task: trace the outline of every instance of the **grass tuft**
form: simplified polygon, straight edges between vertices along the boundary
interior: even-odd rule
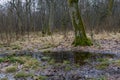
[[[11,73],[18,71],[17,70],[17,66],[10,66],[6,68],[6,72]]]
[[[14,77],[17,78],[25,78],[33,75],[25,72],[18,72],[17,75],[16,73]]]

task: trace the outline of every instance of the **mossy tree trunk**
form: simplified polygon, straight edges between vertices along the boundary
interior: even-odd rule
[[[112,15],[113,8],[114,4],[114,0],[109,0],[108,7],[108,15],[107,13],[108,16]]]
[[[78,45],[83,46],[88,46],[92,45],[92,44],[91,40],[87,38],[84,25],[82,19],[81,14],[79,10],[78,3],[79,0],[68,0],[69,10],[70,8],[70,14],[72,22],[72,24],[74,28],[75,34],[75,40],[73,42],[74,47],[75,46],[80,46]]]

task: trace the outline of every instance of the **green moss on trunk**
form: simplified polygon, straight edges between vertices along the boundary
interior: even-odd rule
[[[114,4],[114,0],[109,0],[108,7],[108,15],[107,13],[108,16],[112,15],[112,12]]]
[[[78,3],[78,0],[68,0],[69,5],[72,5],[74,3]]]
[[[90,39],[86,38],[82,38],[78,36],[76,37],[75,38],[75,39],[72,44],[75,46],[79,46],[77,45],[84,46],[88,46],[92,45],[92,43]]]
[[[71,18],[73,27],[74,27],[75,35],[75,40],[73,41],[73,45],[76,46],[80,46],[78,45],[83,46],[88,46],[92,45],[92,44],[91,40],[87,38],[85,30],[85,27],[82,20],[81,14],[79,10],[78,3],[79,0],[68,0],[69,7],[70,11]]]

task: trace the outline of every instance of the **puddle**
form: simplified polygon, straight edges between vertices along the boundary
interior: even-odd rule
[[[72,64],[78,64],[83,65],[87,62],[86,61],[90,60],[88,61],[95,61],[96,59],[107,58],[114,58],[112,59],[116,58],[116,56],[112,54],[98,54],[86,52],[54,52],[52,53],[43,53],[44,56],[50,57],[50,58],[55,60],[56,64],[57,62],[62,63],[65,61],[68,61]]]
[[[12,55],[14,56],[19,56],[17,57],[22,56],[30,56],[37,59],[38,60],[42,60],[43,57],[46,57],[47,59],[47,57],[51,59],[54,59],[56,63],[59,62],[59,63],[63,63],[65,61],[70,61],[70,63],[76,63],[81,65],[85,63],[86,60],[95,61],[96,59],[103,58],[110,58],[114,59],[115,58],[116,59],[120,57],[113,54],[108,54],[94,53],[84,52],[78,51],[80,52],[76,51],[78,52],[73,51],[75,52],[70,51],[72,52],[68,51],[64,52],[57,52],[47,53],[35,52],[23,51],[21,52],[16,52],[16,53]],[[1,57],[11,56],[12,54],[8,55],[10,54],[0,54],[0,58]]]
[[[10,74],[0,73],[0,79],[5,78],[7,78],[9,80],[15,80],[13,74]]]
[[[41,71],[36,74],[39,75],[37,74],[44,76],[49,76],[49,79],[46,80],[59,80],[61,79],[59,78],[66,80],[76,80],[80,79],[81,80],[85,80],[89,78],[97,78],[101,76],[105,76],[103,75],[108,74],[103,70],[98,70],[94,68],[94,64],[98,62],[98,59],[110,59],[115,60],[120,58],[115,55],[111,54],[99,54],[95,53],[83,52],[71,52],[68,51],[64,52],[56,52],[48,53],[32,52],[23,52],[21,55],[20,53],[13,56],[30,56],[34,58],[35,58],[43,63],[46,63],[47,61],[48,65],[50,60],[54,60],[56,62],[53,64],[62,63],[64,63],[64,61],[68,61],[70,65],[71,68],[73,68],[69,71],[64,71],[64,69],[61,69],[61,68],[57,70],[53,65],[51,69],[51,65],[47,66],[48,68],[49,69],[44,69],[42,73]],[[15,80],[13,76],[15,75],[11,74],[8,74],[0,73],[0,79],[6,77],[10,80]],[[81,66],[83,67],[72,67],[76,64],[79,64]],[[69,67],[69,65],[65,65],[65,67]],[[61,65],[59,67],[63,65],[61,64]],[[30,79],[33,80],[35,79]],[[51,75],[52,73],[52,77]],[[90,64],[92,65],[89,65]],[[57,76],[57,79],[56,78]]]

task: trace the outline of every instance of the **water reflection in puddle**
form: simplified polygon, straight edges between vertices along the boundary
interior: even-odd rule
[[[50,58],[55,60],[55,62],[58,62],[63,63],[65,61],[70,61],[70,63],[76,63],[81,65],[85,64],[86,61],[91,60],[89,61],[94,61],[99,58],[113,58],[116,56],[112,54],[98,54],[86,52],[54,52],[52,53],[45,53],[42,55],[49,57],[50,57]]]

